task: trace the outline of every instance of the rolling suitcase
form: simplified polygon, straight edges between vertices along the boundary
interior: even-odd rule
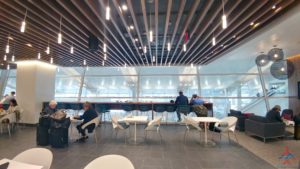
[[[41,116],[39,119],[39,123],[37,127],[36,139],[37,145],[44,146],[50,145],[49,144],[49,134],[50,120],[49,116]]]
[[[62,148],[68,145],[68,129],[62,128],[51,128],[50,131],[50,145],[55,148]]]
[[[70,125],[70,119],[68,118],[63,118],[65,119],[56,120],[58,119],[53,119],[51,120],[50,135],[50,145],[55,148],[62,148],[68,145],[68,129]]]
[[[47,146],[49,143],[49,136],[48,129],[47,127],[43,127],[39,125],[37,126],[37,130],[36,139],[37,145],[43,146]]]

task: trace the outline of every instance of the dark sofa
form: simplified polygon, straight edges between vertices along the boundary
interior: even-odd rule
[[[236,129],[240,131],[244,131],[245,129],[245,121],[247,117],[243,115],[241,111],[237,111],[237,110],[230,109],[230,114],[229,112],[228,116],[232,116],[237,117],[238,121],[237,122]]]
[[[269,138],[274,138],[283,137],[285,133],[285,124],[281,122],[269,122],[265,117],[257,116],[253,115],[255,116],[250,116],[249,118],[245,120],[245,130],[246,134],[258,136],[258,137],[263,138],[264,142]]]

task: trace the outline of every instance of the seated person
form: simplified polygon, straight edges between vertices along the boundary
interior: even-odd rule
[[[18,105],[16,100],[15,99],[11,99],[9,103],[10,106],[9,107],[7,111],[8,115],[10,113],[12,113],[20,112],[20,109]]]
[[[191,97],[190,104],[193,105],[203,105],[204,104],[204,100],[203,100],[198,96],[196,95],[198,94],[193,94],[192,99]]]
[[[16,120],[19,121],[20,117],[20,109],[18,105],[16,100],[15,99],[11,99],[9,103],[9,107],[6,112],[5,114],[1,114],[0,118],[1,117],[4,117],[6,114],[15,113],[16,117]],[[7,120],[2,121],[5,123],[5,122],[9,122],[8,118]]]
[[[190,105],[192,105],[192,109],[193,111],[197,116],[198,117],[207,117],[208,111],[206,107],[204,105],[203,107],[204,101],[205,100],[203,100],[198,96],[196,95],[198,94],[193,94],[193,95],[190,101]]]
[[[266,119],[270,122],[283,122],[283,121],[280,115],[281,107],[278,105],[274,106],[268,113],[267,111]]]
[[[89,137],[87,136],[86,135],[85,131],[87,128],[89,133],[93,131],[96,126],[94,124],[90,125],[83,129],[81,127],[85,124],[89,122],[95,118],[99,116],[98,115],[94,109],[92,107],[91,103],[88,102],[84,103],[84,111],[83,115],[75,117],[74,118],[74,119],[83,120],[83,122],[76,127],[78,131],[82,136],[81,138],[76,141],[84,141]]]
[[[53,114],[57,111],[56,106],[57,106],[57,102],[55,100],[51,100],[49,104],[49,106],[45,107],[42,111],[43,115],[49,115],[49,116]]]

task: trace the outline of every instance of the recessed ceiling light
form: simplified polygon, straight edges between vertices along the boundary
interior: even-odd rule
[[[127,5],[123,4],[122,7],[123,10],[126,11],[127,11],[128,8]]]
[[[135,39],[136,43],[138,40],[136,37]]]
[[[132,29],[133,31],[134,27],[133,25],[132,25],[130,25],[130,29]]]
[[[71,58],[70,62],[74,62]]]
[[[15,40],[10,36],[8,36],[9,41],[10,40]]]
[[[274,5],[273,4],[272,9],[276,9],[276,5]]]
[[[33,46],[29,43],[25,44],[29,47],[31,47]]]
[[[250,26],[253,26],[254,24],[254,22],[252,22],[251,21]]]
[[[236,35],[234,35],[233,38],[236,38]]]
[[[141,45],[139,48],[140,49],[142,49]]]

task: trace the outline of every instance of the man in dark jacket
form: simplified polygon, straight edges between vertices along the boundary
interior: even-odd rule
[[[94,109],[93,109],[91,104],[89,102],[85,102],[87,103],[84,103],[84,109],[85,111],[83,115],[76,117],[74,117],[74,119],[83,120],[83,122],[76,127],[79,133],[81,133],[82,137],[77,141],[84,141],[89,137],[87,136],[86,135],[85,130],[87,129],[89,133],[93,131],[96,126],[93,124],[90,125],[83,129],[82,128],[83,125],[98,117],[98,115]]]
[[[268,113],[267,111],[266,119],[270,122],[283,122],[283,120],[282,120],[280,115],[281,107],[278,105],[274,106]]]
[[[175,103],[177,106],[182,105],[188,105],[189,103],[188,98],[185,96],[184,96],[182,91],[180,91],[179,94],[179,96],[177,96]],[[182,121],[181,120],[181,116],[179,110],[178,112],[178,108],[177,110],[176,113],[177,111],[178,122]]]
[[[57,102],[55,100],[51,100],[49,103],[49,105],[42,110],[43,115],[50,115],[54,114],[57,110],[56,105],[57,107]]]

